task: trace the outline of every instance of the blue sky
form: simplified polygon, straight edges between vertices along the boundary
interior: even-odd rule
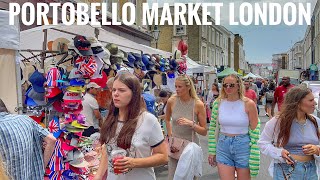
[[[317,0],[295,0],[291,1],[283,0],[252,0],[248,1],[242,0],[222,0],[214,2],[223,2],[224,6],[221,10],[221,24],[229,30],[235,34],[239,34],[243,37],[244,41],[244,48],[246,55],[246,60],[252,63],[271,63],[272,58],[272,54],[286,52],[293,46],[295,42],[302,40],[306,31],[307,25],[298,25],[288,26],[283,24],[275,26],[257,26],[253,25],[247,26],[240,25],[236,26],[229,26],[229,16],[228,3],[235,3],[235,7],[237,7],[243,2],[257,3],[272,2],[281,3],[279,4],[283,5],[288,2],[300,3],[311,3],[311,10],[313,11],[315,5]],[[171,5],[175,2],[188,3],[192,3],[211,2],[204,0],[148,0],[149,3],[159,3],[161,7],[161,3],[168,3]],[[212,16],[214,13],[213,8],[209,10]],[[239,12],[235,11],[236,20]]]

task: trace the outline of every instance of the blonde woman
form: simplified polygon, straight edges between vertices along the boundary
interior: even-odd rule
[[[250,179],[249,161],[250,153],[250,144],[249,128],[255,130],[258,124],[258,115],[255,102],[245,97],[244,96],[244,89],[242,81],[237,75],[229,75],[223,79],[223,88],[216,102],[219,102],[218,109],[216,110],[218,115],[216,119],[210,121],[209,136],[209,155],[208,160],[210,165],[214,166],[217,165],[219,174],[221,180],[235,179],[235,171],[237,174],[237,178],[246,180]],[[219,134],[215,134],[215,128],[218,123]],[[218,140],[217,145],[215,144],[217,138]]]
[[[200,99],[197,96],[192,80],[186,75],[182,75],[177,78],[175,82],[176,94],[169,98],[167,103],[166,116],[166,124],[169,138],[173,136],[191,141],[192,141],[192,134],[196,133],[206,137],[207,132],[206,125],[206,113],[204,105]],[[172,180],[174,176],[178,161],[178,160],[169,157],[169,180]],[[194,136],[194,142],[199,145],[199,140],[197,136]],[[171,120],[172,118],[172,124],[170,120]]]

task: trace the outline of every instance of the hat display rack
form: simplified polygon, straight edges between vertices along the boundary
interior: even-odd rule
[[[22,61],[25,65],[34,63],[37,65],[31,71],[27,72],[25,78],[28,85],[25,95],[25,103],[27,106],[27,112],[31,114],[38,123],[44,121],[42,125],[48,128],[51,133],[57,138],[54,151],[46,170],[49,179],[87,179],[98,168],[99,162],[98,158],[99,154],[99,133],[94,134],[90,137],[86,137],[82,136],[82,132],[89,127],[86,122],[86,117],[81,114],[82,108],[82,98],[84,94],[86,85],[90,82],[94,82],[102,87],[106,86],[107,78],[113,76],[122,71],[128,71],[134,74],[142,81],[148,80],[150,88],[160,88],[161,85],[166,85],[167,78],[173,78],[178,74],[183,74],[186,70],[185,60],[178,49],[173,57],[165,58],[155,54],[147,54],[122,51],[116,44],[103,42],[94,37],[87,37],[79,35],[75,35],[72,41],[62,38],[47,42],[43,50],[22,50],[22,51],[31,53],[32,57],[26,58],[21,54],[24,59]],[[34,52],[40,52],[36,56]]]

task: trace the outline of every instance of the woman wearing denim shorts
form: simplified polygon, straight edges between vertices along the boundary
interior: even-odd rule
[[[215,152],[210,151],[212,143],[209,131],[209,155],[208,159],[210,165],[214,166],[217,164],[219,175],[221,180],[235,179],[235,171],[237,174],[238,179],[250,179],[249,161],[250,149],[250,145],[249,128],[255,129],[258,123],[258,116],[255,102],[245,97],[244,96],[244,88],[241,79],[235,75],[229,75],[223,79],[223,88],[217,100],[219,101],[218,114],[219,134],[217,134],[213,139],[218,139]]]
[[[270,175],[276,180],[292,180],[318,180],[319,178],[320,163],[319,148],[319,136],[320,138],[319,130],[320,120],[312,115],[315,109],[315,104],[314,97],[311,91],[305,87],[293,87],[285,96],[284,104],[282,106],[280,114],[269,121],[265,127],[258,142],[261,152],[273,158],[273,160],[270,165],[269,170]]]

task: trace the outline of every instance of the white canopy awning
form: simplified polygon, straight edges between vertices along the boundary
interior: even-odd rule
[[[59,25],[57,26],[41,26],[23,31],[21,33],[21,49],[24,50],[28,49],[35,50],[42,50],[42,46],[44,39],[44,35],[43,30],[47,28],[47,42],[52,41],[58,38],[65,38],[72,42],[73,34],[82,35],[88,37],[95,37],[95,28],[89,25],[80,26],[76,25],[67,26],[65,25]],[[123,51],[130,52],[154,54],[158,54],[164,57],[170,57],[171,53],[150,47],[137,43],[125,38],[107,31],[99,27],[99,33],[98,40],[102,42],[113,43],[119,46],[119,49],[122,49]],[[27,57],[32,55],[29,53],[24,53]]]
[[[256,78],[258,77],[254,74],[250,72],[250,73],[243,77],[244,78],[246,78],[244,79],[251,77],[252,78]]]
[[[187,61],[187,73],[188,75],[192,75],[194,73],[204,73],[205,66],[204,68],[204,66],[199,64],[188,57],[186,57]]]

